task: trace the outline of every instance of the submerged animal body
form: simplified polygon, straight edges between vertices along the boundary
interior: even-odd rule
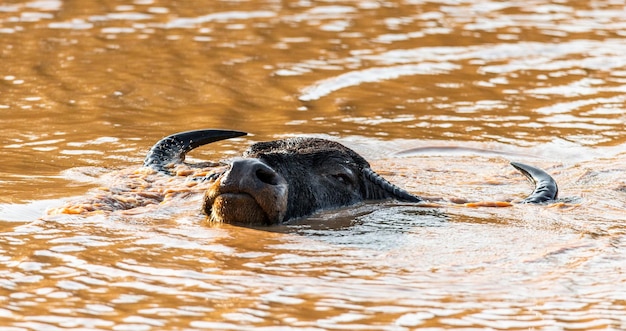
[[[354,151],[334,141],[316,138],[290,138],[253,144],[241,157],[230,162],[229,166],[203,179],[213,182],[206,191],[202,210],[215,222],[250,225],[272,225],[307,216],[319,211],[348,206],[366,201],[391,200],[414,203],[419,203],[425,200],[389,182],[372,170],[368,162]],[[178,133],[164,138],[153,146],[144,162],[145,166],[170,175],[172,166],[183,162],[186,154],[194,148],[213,142],[245,135],[246,132],[207,129]],[[535,190],[520,203],[541,203],[556,199],[558,189],[555,180],[541,169],[518,163],[510,163],[535,184]]]

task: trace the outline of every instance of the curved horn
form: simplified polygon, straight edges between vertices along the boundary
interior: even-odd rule
[[[165,169],[168,164],[177,163],[184,161],[186,153],[200,146],[222,140],[246,135],[247,133],[238,131],[224,130],[205,129],[177,133],[166,137],[157,142],[149,151],[144,161],[144,166],[149,167],[161,172],[167,171]]]
[[[558,187],[556,181],[548,174],[544,171],[540,169],[527,165],[515,162],[511,162],[510,164],[523,174],[535,185],[535,189],[530,195],[519,203],[541,203],[557,199]]]
[[[404,202],[422,202],[423,199],[414,195],[399,187],[391,183],[381,176],[369,168],[365,168],[361,171],[367,180],[376,186],[373,188],[366,184],[366,199],[377,199],[392,198]],[[382,192],[379,190],[382,189]]]

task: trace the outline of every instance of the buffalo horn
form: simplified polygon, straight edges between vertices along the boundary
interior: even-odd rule
[[[149,151],[144,161],[144,166],[149,167],[161,172],[167,172],[166,167],[171,164],[180,163],[184,161],[186,153],[200,146],[222,140],[246,135],[247,133],[238,131],[206,129],[176,133],[166,137],[157,142]]]
[[[540,169],[527,165],[515,162],[509,163],[524,175],[535,185],[535,189],[530,195],[519,203],[541,203],[557,199],[558,188],[555,180],[548,174],[544,171]]]
[[[392,198],[404,202],[421,202],[424,200],[418,197],[391,183],[375,172],[369,168],[364,168],[362,171],[366,179],[384,192],[384,194],[377,193],[379,190],[374,189],[373,193],[369,188],[367,194],[369,199]]]

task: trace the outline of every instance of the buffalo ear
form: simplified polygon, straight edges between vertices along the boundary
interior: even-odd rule
[[[423,199],[410,193],[403,189],[391,183],[368,167],[361,170],[365,180],[365,200],[374,200],[393,199],[404,202],[422,202]]]

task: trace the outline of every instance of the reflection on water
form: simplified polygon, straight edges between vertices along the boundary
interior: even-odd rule
[[[216,1],[210,2],[143,0],[86,2],[50,0],[0,2],[0,158],[0,265],[0,324],[7,330],[129,330],[196,329],[219,330],[295,329],[406,330],[418,328],[541,330],[626,328],[624,258],[626,193],[626,138],[624,131],[626,101],[625,8],[623,2],[606,0],[584,2],[510,1]],[[446,207],[433,209],[399,204],[366,205],[322,214],[300,222],[269,229],[250,229],[207,224],[197,210],[198,195],[137,215],[48,216],[44,212],[99,186],[115,186],[124,181],[124,174],[137,168],[151,144],[169,133],[204,127],[218,127],[252,132],[248,138],[228,140],[194,152],[190,160],[232,158],[253,141],[305,134],[337,139],[366,156],[380,173],[416,194],[443,199],[520,199],[531,190],[526,180],[507,165],[509,160],[531,163],[549,170],[559,183],[563,204],[501,208]]]
[[[36,330],[49,327],[123,329],[247,329],[285,325],[301,328],[399,329],[430,325],[449,327],[516,329],[553,327],[572,328],[607,327],[621,328],[624,322],[621,312],[624,293],[616,287],[623,279],[619,271],[623,263],[622,242],[615,237],[595,238],[558,226],[552,229],[529,226],[514,226],[477,219],[424,212],[410,207],[391,207],[360,216],[352,226],[314,230],[295,225],[276,233],[226,226],[216,228],[200,226],[197,218],[183,218],[168,222],[134,224],[97,219],[91,221],[62,219],[16,226],[5,224],[3,228],[4,265],[11,270],[3,275],[2,287],[7,293],[1,319],[13,326]]]

